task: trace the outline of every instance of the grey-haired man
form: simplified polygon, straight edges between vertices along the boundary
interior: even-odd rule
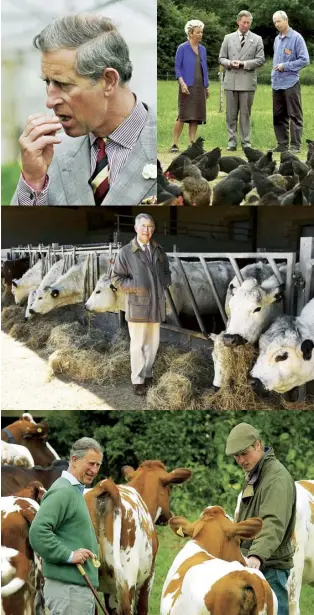
[[[103,455],[102,449],[99,443],[91,438],[84,437],[73,444],[70,454],[70,463],[67,471],[63,471],[61,477],[54,482],[43,497],[40,508],[31,526],[29,536],[30,542],[33,548],[43,559],[43,572],[45,579],[44,593],[45,603],[52,615],[66,615],[73,612],[82,615],[94,615],[95,607],[94,597],[77,568],[76,564],[83,564],[92,583],[96,589],[99,583],[97,568],[92,563],[97,556],[98,549],[96,536],[83,494],[85,486],[89,487],[99,471]]]
[[[287,470],[276,458],[272,448],[263,446],[259,432],[252,424],[244,423],[238,423],[231,431],[227,439],[226,448],[226,455],[232,455],[245,472],[245,479],[240,501],[235,515],[237,521],[245,520],[251,517],[260,517],[263,521],[263,528],[253,540],[243,540],[241,544],[242,553],[247,557],[249,567],[260,569],[278,598],[278,615],[289,615],[289,605],[287,587],[287,582],[293,563],[294,548],[292,538],[294,530],[296,515],[296,489],[293,479]]]
[[[41,31],[34,39],[34,46],[42,52],[42,79],[46,83],[47,99],[46,105],[54,114],[37,113],[29,117],[19,141],[22,158],[22,173],[17,190],[12,199],[11,205],[137,205],[143,201],[148,202],[156,195],[156,127],[155,114],[142,103],[130,89],[128,84],[132,75],[132,66],[127,45],[115,26],[110,20],[99,14],[69,15],[56,20]],[[65,135],[58,134],[63,127]]]
[[[139,213],[135,219],[135,225],[136,237],[119,251],[114,265],[112,282],[114,286],[120,287],[126,294],[126,315],[130,336],[131,377],[134,394],[142,396],[146,394],[146,387],[152,385],[152,369],[159,345],[160,333],[160,323],[165,320],[165,291],[171,282],[171,277],[167,255],[159,244],[152,239],[155,228],[154,220],[150,215]]]

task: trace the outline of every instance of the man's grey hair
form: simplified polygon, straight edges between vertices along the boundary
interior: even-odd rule
[[[77,50],[75,62],[75,68],[78,75],[87,77],[96,82],[101,78],[106,68],[113,68],[119,73],[121,85],[128,82],[132,75],[132,64],[130,60],[128,46],[112,21],[104,16],[92,14],[68,15],[55,20],[34,37],[33,45],[42,52],[51,52],[66,49]]]
[[[101,446],[95,439],[87,437],[83,437],[76,441],[72,446],[70,453],[70,461],[73,455],[79,459],[84,457],[89,450],[93,450],[102,454],[103,454],[103,450]]]
[[[279,15],[282,19],[287,20],[288,20],[288,16],[287,15],[284,11],[280,10],[276,11],[273,15],[273,20],[275,16],[275,15]]]
[[[150,220],[154,226],[155,228],[155,223],[153,218],[149,214],[143,213],[139,214],[138,214],[135,219],[135,225],[136,227],[139,223],[139,221],[142,217],[143,218]]]
[[[241,19],[243,17],[248,17],[251,21],[252,23],[253,19],[253,15],[250,12],[246,10],[243,10],[239,12],[237,16],[237,21]]]

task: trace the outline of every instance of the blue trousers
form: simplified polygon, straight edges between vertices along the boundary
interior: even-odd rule
[[[290,570],[282,570],[270,568],[267,568],[262,571],[265,577],[272,589],[276,595],[278,602],[278,615],[289,615],[289,603],[287,587],[287,583],[290,572]]]

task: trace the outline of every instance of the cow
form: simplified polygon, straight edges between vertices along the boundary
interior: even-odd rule
[[[299,605],[302,584],[314,585],[314,480],[303,480],[296,482],[297,500],[297,506],[296,523],[294,535],[296,549],[293,560],[294,566],[290,573],[287,586],[289,595],[289,615],[300,615],[300,603]]]
[[[125,476],[129,481],[129,485],[117,485],[110,479],[101,481],[84,496],[86,500],[99,544],[101,565],[100,572],[101,585],[99,590],[104,592],[106,605],[110,615],[148,615],[148,600],[153,581],[155,562],[158,546],[157,535],[154,526],[154,521],[166,522],[171,516],[169,501],[171,485],[185,482],[191,475],[191,471],[185,468],[178,468],[168,473],[162,461],[144,461],[136,471],[128,465],[123,470]]]
[[[10,442],[1,441],[1,465],[12,465],[21,466],[25,467],[30,468],[34,466],[34,460],[29,450],[25,446],[9,443]]]
[[[29,544],[29,528],[40,506],[36,500],[19,494],[1,498],[1,534],[2,586],[1,591],[3,614],[26,615],[24,614],[35,615],[35,609],[36,591],[40,592],[43,582],[40,561]],[[28,492],[34,495],[37,489],[37,497],[43,486],[33,485],[28,486]],[[44,610],[36,607],[36,615],[44,615]]]
[[[35,466],[31,468],[18,467],[13,465],[4,465],[1,469],[2,478],[1,485],[1,496],[8,496],[25,487],[32,481],[38,481],[47,489],[51,486],[54,481],[61,476],[63,470],[67,470],[69,464],[67,460],[61,460],[59,459],[54,461],[50,467]]]
[[[296,387],[300,386],[314,379],[314,297],[303,309],[299,317],[293,317],[286,315],[277,318],[261,336],[259,340],[259,355],[251,373],[254,379],[261,382],[265,389],[282,393],[290,392]]]
[[[174,517],[170,519],[169,524],[172,531],[179,536],[191,538],[177,555],[167,575],[162,591],[160,615],[203,615],[207,613],[211,615],[258,615],[277,615],[278,606],[276,597],[260,570],[248,568],[240,550],[240,539],[253,537],[258,534],[262,527],[262,519],[253,518],[237,523],[231,521],[220,506],[209,506],[203,511],[199,519],[192,523],[182,517]]]
[[[19,305],[25,302],[30,292],[38,287],[43,277],[43,263],[40,258],[31,268],[27,270],[21,278],[12,280],[12,291],[16,304]]]
[[[206,278],[201,262],[191,262],[182,260],[181,262],[196,301],[200,313],[204,315],[214,315],[219,314],[219,309],[210,285]],[[114,287],[114,277],[112,282],[105,274],[98,281],[94,291],[84,306],[88,311],[103,312],[125,310],[125,301],[126,295],[121,288]],[[170,292],[174,302],[177,312],[189,316],[194,316],[194,313],[189,293],[183,280],[181,268],[175,260],[170,257],[169,262],[171,274],[171,281]],[[233,269],[229,262],[225,261],[208,261],[207,266],[212,278],[221,301],[223,303],[229,283],[233,276]],[[172,313],[169,305],[167,303],[167,320],[172,321]]]
[[[30,290],[28,297],[27,305],[25,315],[26,321],[30,318],[32,314],[32,305],[37,297],[39,303],[42,299],[42,293],[46,287],[50,285],[56,281],[63,273],[65,268],[65,259],[61,259],[53,264],[46,275],[45,275],[37,289]]]
[[[24,273],[28,270],[29,266],[29,257],[25,257],[16,259],[8,260],[2,262],[1,275],[4,279],[5,287],[5,293],[11,292],[12,284],[13,279],[17,280],[17,279],[21,278]]]
[[[54,459],[59,459],[59,456],[49,443],[47,440],[49,427],[47,422],[36,423],[31,414],[26,412],[22,416],[20,419],[9,425],[1,431],[1,439],[7,442],[24,445],[30,452],[33,457],[35,463],[42,466],[49,466]]]
[[[30,314],[45,314],[56,308],[66,305],[76,304],[84,301],[85,297],[85,290],[88,285],[90,257],[85,255],[79,255],[76,264],[69,268],[67,272],[61,275],[52,283],[43,288],[35,298],[30,310]],[[99,256],[99,271],[101,275],[107,272],[111,261],[110,256],[105,254]]]
[[[296,520],[293,540],[295,551],[293,558],[293,568],[291,569],[287,584],[287,588],[289,596],[289,615],[300,615],[300,606],[299,604],[302,584],[314,585],[314,480],[302,480],[295,483],[296,487]],[[238,518],[238,512],[242,497],[242,491],[238,497],[234,518],[236,522]]]

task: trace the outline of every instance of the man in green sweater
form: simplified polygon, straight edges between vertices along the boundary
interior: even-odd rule
[[[287,583],[290,571],[293,566],[294,547],[291,541],[294,529],[296,514],[296,489],[293,479],[287,470],[276,458],[272,448],[263,446],[259,433],[252,425],[245,423],[240,423],[233,428],[228,437],[226,447],[226,455],[233,455],[236,461],[245,471],[245,480],[240,501],[236,513],[236,521],[241,521],[253,517],[260,517],[263,521],[263,527],[259,534],[252,540],[242,540],[241,545],[241,551],[246,558],[249,567],[261,570],[277,597],[278,601],[278,615],[289,615],[289,602],[287,588]]]
[[[33,548],[43,559],[43,572],[45,579],[44,594],[46,606],[49,608],[51,615],[68,615],[73,613],[83,615],[94,615],[95,609],[95,600],[83,577],[77,568],[76,564],[83,564],[86,571],[96,589],[99,583],[97,569],[93,564],[94,559],[98,556],[98,549],[97,540],[83,493],[85,486],[89,487],[99,471],[103,454],[102,449],[98,442],[91,438],[84,437],[74,443],[70,453],[70,462],[68,471],[63,471],[61,477],[54,482],[43,497],[40,508],[31,526],[29,536],[30,542]]]

